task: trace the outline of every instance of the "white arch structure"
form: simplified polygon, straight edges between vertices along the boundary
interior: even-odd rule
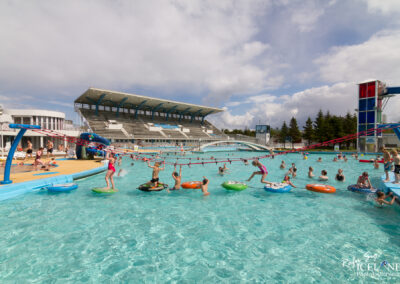
[[[259,150],[257,151],[264,150],[269,151],[270,149],[264,145],[262,145],[250,142],[244,141],[228,140],[224,140],[222,141],[216,141],[208,143],[205,144],[200,146],[199,149],[201,151],[206,147],[220,144],[227,143],[231,143],[244,145],[254,150]]]

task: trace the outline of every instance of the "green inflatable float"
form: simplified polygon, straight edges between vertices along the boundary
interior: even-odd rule
[[[92,191],[96,193],[108,194],[112,194],[118,191],[117,189],[113,189],[97,188],[93,188]]]
[[[247,188],[248,187],[246,183],[235,181],[227,181],[223,183],[222,186],[223,187],[228,190],[239,191],[241,191]]]

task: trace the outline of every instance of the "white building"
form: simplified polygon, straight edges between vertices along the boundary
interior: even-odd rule
[[[79,129],[72,126],[72,122],[65,119],[65,113],[56,111],[32,109],[4,109],[2,114],[3,118],[0,123],[0,132],[3,138],[3,144],[6,149],[10,146],[15,137],[18,133],[20,129],[10,129],[8,126],[9,122],[5,123],[5,121],[11,121],[11,123],[22,124],[39,125],[42,129],[51,130],[59,134],[70,137],[78,137],[80,133]],[[27,141],[30,140],[33,144],[33,148],[37,149],[40,147],[45,147],[48,140],[53,141],[55,150],[60,144],[65,146],[69,143],[63,139],[49,136],[42,132],[39,132],[28,130],[22,139],[22,143],[21,144],[23,148],[27,148]]]

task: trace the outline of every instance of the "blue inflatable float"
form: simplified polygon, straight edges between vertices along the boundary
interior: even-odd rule
[[[47,187],[48,191],[53,192],[68,192],[74,190],[78,188],[78,185],[75,183],[68,183],[66,184],[58,184],[51,186]]]
[[[273,183],[271,184],[266,184],[264,188],[265,190],[269,192],[280,193],[285,193],[291,191],[292,187],[291,185],[284,183]]]
[[[351,185],[349,185],[347,189],[350,191],[355,192],[368,194],[372,193],[376,193],[377,189],[373,188],[361,188],[359,187],[355,184]]]

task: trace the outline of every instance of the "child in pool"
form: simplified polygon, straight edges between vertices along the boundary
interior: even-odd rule
[[[370,181],[369,176],[367,172],[363,172],[361,176],[360,175],[357,181],[357,186],[360,188],[372,188],[372,185]]]
[[[328,179],[327,172],[326,170],[322,170],[321,172],[321,176],[319,176],[319,180],[322,181],[327,181]]]
[[[377,191],[377,198],[374,200],[380,205],[386,204],[388,205],[392,205],[397,197],[392,194],[394,193],[390,192],[390,193],[386,195],[381,191]],[[386,201],[385,199],[391,196],[392,196],[392,200],[390,201]]]
[[[203,193],[203,196],[208,196],[210,193],[208,191],[209,180],[204,176],[203,175],[203,180],[201,185],[201,189]]]
[[[290,177],[289,175],[285,175],[284,179],[282,183],[285,183],[290,185],[295,188],[297,187],[291,182]]]
[[[322,162],[322,158],[320,156],[317,161],[318,162]]]
[[[249,164],[247,159],[244,159],[243,161],[245,165],[249,165]]]
[[[374,162],[374,169],[379,169],[379,164],[377,159],[375,159]]]
[[[164,168],[160,168],[160,164],[159,162],[155,162],[154,166],[150,166],[150,162],[148,161],[147,160],[148,167],[153,169],[152,176],[152,178],[150,182],[147,183],[152,185],[152,187],[157,187],[159,182],[159,172],[165,169],[165,163],[163,167]]]
[[[265,181],[266,176],[267,178],[268,172],[265,166],[258,161],[260,160],[254,160],[252,163],[252,165],[255,167],[257,167],[261,170],[259,171],[255,171],[247,181],[249,181],[256,175],[262,175],[261,179],[261,183],[270,184],[271,184],[271,182]]]
[[[293,179],[294,178],[295,178],[297,174],[297,169],[295,165],[295,163],[292,163],[291,171]]]
[[[308,175],[309,179],[310,178],[314,177],[313,170],[313,169],[310,165]]]
[[[113,178],[113,174],[114,175],[116,170],[114,165],[116,160],[115,155],[114,153],[107,152],[106,157],[106,161],[107,159],[109,161],[108,165],[108,169],[105,178],[107,186],[107,187],[103,189],[107,189],[106,190],[110,189],[110,182],[111,180],[112,189],[116,191],[115,186]]]
[[[280,169],[285,169],[286,167],[285,161],[282,160],[280,167]]]
[[[390,181],[389,174],[390,169],[391,171],[392,165],[390,154],[383,146],[381,149],[381,150],[383,154],[384,166],[385,178],[384,182],[388,182]]]
[[[176,165],[174,168],[174,172],[172,174],[173,180],[174,178],[175,183],[174,187],[170,188],[170,190],[179,190],[181,186],[182,170],[182,166],[180,166],[179,175],[178,172],[176,170]],[[169,192],[168,189],[167,191]]]
[[[343,182],[345,181],[345,177],[343,173],[343,170],[342,169],[338,169],[338,173],[336,174],[335,179],[338,181]]]

